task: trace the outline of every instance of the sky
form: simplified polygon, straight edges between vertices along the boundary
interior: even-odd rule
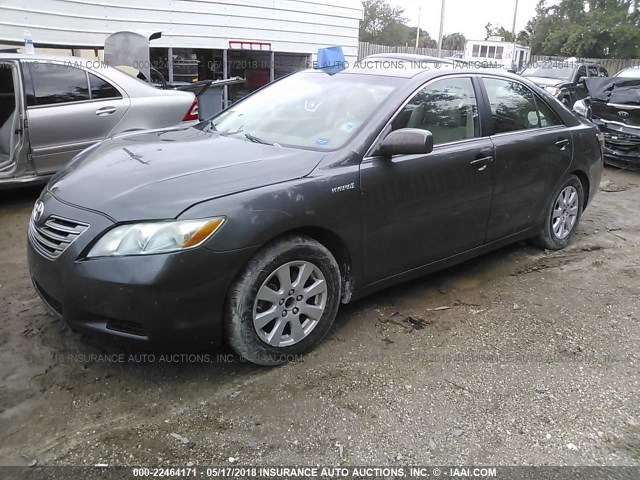
[[[489,21],[494,25],[502,26],[511,31],[516,0],[445,0],[444,35],[459,32],[469,39],[484,39],[486,35],[485,26]],[[441,0],[388,0],[389,4],[403,8],[405,17],[409,26],[416,26],[418,18],[419,7],[422,6],[422,11],[420,24],[421,30],[426,30],[434,40],[438,38],[440,19]],[[523,30],[529,20],[534,17],[537,0],[519,0],[516,24],[516,31]]]

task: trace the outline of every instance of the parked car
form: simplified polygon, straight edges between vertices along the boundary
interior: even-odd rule
[[[116,69],[110,68],[101,62],[73,57],[11,54],[0,54],[0,188],[36,182],[44,182],[79,152],[101,140],[113,135],[127,131],[168,127],[184,121],[197,121],[197,102],[193,93],[157,89]]]
[[[634,67],[629,67],[619,71],[614,76],[618,78],[640,78],[640,66],[632,66]]]
[[[85,151],[52,179],[35,204],[29,227],[28,262],[35,289],[51,311],[76,329],[175,348],[186,343],[191,348],[227,341],[241,356],[260,365],[275,365],[309,351],[328,333],[341,303],[346,303],[381,289],[463,261],[512,242],[532,238],[543,248],[560,249],[570,243],[583,211],[597,192],[602,172],[601,134],[592,123],[582,120],[526,79],[506,73],[473,70],[352,68],[333,74],[313,69],[290,75],[252,94],[210,120],[193,127],[141,132],[106,140]]]
[[[536,62],[522,71],[521,75],[527,78],[534,83],[544,89],[563,103],[566,107],[571,108],[575,102],[587,96],[587,91],[584,83],[585,79],[595,77],[609,77],[608,73],[606,69],[600,65],[589,63],[577,63],[569,62],[565,63],[559,62],[549,61],[547,62]]]
[[[632,78],[631,73],[609,78],[588,79],[586,85],[590,96],[574,104],[574,111],[580,115],[590,120],[600,128],[604,135],[605,142],[604,151],[604,160],[608,164],[629,169],[640,169],[640,75]]]

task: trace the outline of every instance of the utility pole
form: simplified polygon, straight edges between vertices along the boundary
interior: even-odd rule
[[[419,47],[420,27],[421,15],[421,4],[419,7],[418,18],[418,20],[416,36],[416,44],[415,42],[416,54]]]
[[[517,67],[516,50],[517,43],[516,42],[516,26],[518,6],[519,0],[516,0],[515,5],[515,9],[514,14],[512,31],[513,39],[512,65],[512,69],[517,71]]]
[[[442,44],[443,32],[444,17],[445,9],[445,0],[442,0],[441,9],[440,29],[439,29],[438,50],[438,57],[441,57]]]

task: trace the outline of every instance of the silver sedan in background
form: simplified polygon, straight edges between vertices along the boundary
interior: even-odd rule
[[[173,90],[160,90],[138,79],[98,61],[74,57],[14,54],[0,54],[0,188],[35,182],[44,182],[78,153],[101,140],[123,132],[161,128],[198,120],[197,101],[193,93]]]

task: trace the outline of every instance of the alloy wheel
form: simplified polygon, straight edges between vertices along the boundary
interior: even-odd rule
[[[253,324],[256,332],[262,341],[273,347],[286,347],[294,345],[302,341],[314,330],[324,313],[327,300],[327,282],[321,270],[312,263],[305,261],[295,261],[284,264],[271,273],[258,290],[253,310]]]
[[[563,189],[560,193],[555,202],[551,220],[553,233],[555,237],[561,240],[569,236],[577,220],[579,208],[579,196],[576,188],[570,185]]]

